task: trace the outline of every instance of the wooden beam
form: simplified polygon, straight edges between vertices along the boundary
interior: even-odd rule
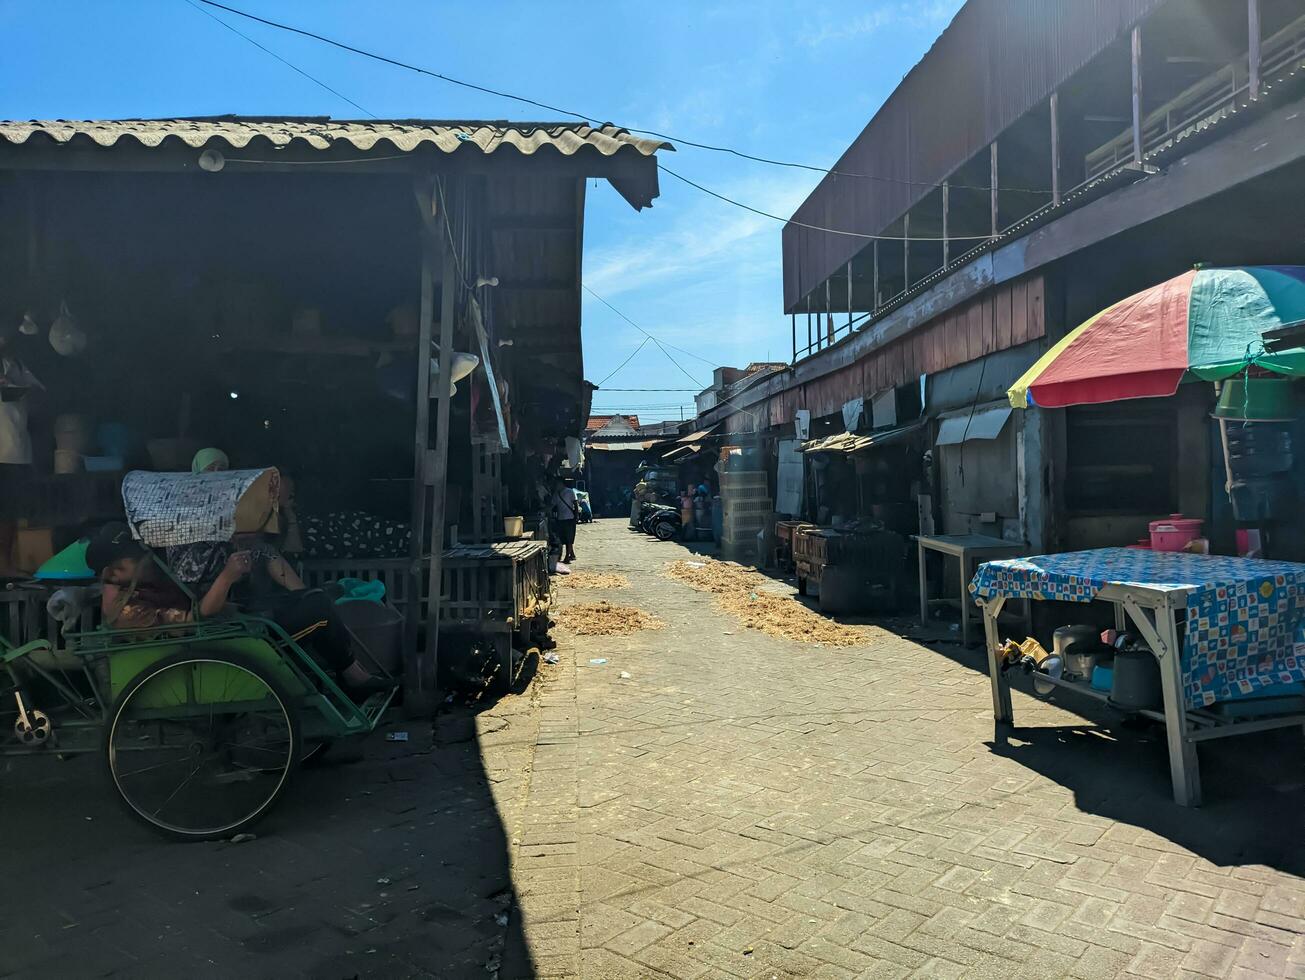
[[[1058,205],[1061,200],[1060,175],[1060,144],[1059,121],[1059,103],[1058,92],[1052,91],[1049,103],[1051,156],[1051,180],[1053,205]]]
[[[999,233],[998,163],[998,145],[995,139],[990,146],[990,202],[991,236],[995,238]]]
[[[1141,32],[1140,24],[1132,27],[1130,48],[1131,56],[1132,125],[1133,145],[1133,163],[1141,164],[1143,157],[1143,137],[1142,132],[1143,122],[1142,99]]]
[[[420,300],[416,389],[416,418],[414,434],[414,475],[412,492],[411,561],[409,579],[410,611],[405,625],[404,668],[405,711],[412,717],[426,716],[433,710],[434,690],[434,670],[429,639],[424,650],[419,651],[417,641],[420,611],[421,566],[426,535],[426,514],[430,476],[429,453],[429,356],[433,332],[435,255],[444,240],[435,234],[435,198],[433,192],[434,179],[428,176],[414,179],[414,193],[422,224],[419,281]]]
[[[1248,91],[1249,98],[1254,100],[1260,97],[1261,76],[1261,29],[1259,0],[1247,0],[1248,8],[1248,64],[1249,68]]]

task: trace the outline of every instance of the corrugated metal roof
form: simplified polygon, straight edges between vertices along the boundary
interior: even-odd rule
[[[720,427],[719,422],[717,424],[696,432],[692,433],[677,440],[677,442],[687,444],[696,443],[715,434]]]
[[[901,427],[860,435],[845,432],[803,443],[799,450],[804,453],[824,453],[835,452],[849,454],[893,443],[922,428],[925,423],[920,420]]]
[[[673,146],[663,141],[638,137],[611,124],[595,128],[584,123],[430,120],[334,120],[327,117],[226,117],[160,119],[8,121],[0,122],[0,140],[19,146],[39,135],[62,144],[81,137],[107,149],[127,138],[152,149],[173,138],[194,149],[216,141],[238,150],[261,138],[279,147],[297,144],[324,151],[345,143],[361,153],[377,151],[407,153],[428,145],[450,154],[470,144],[489,155],[506,146],[528,156],[547,146],[567,157],[587,148],[609,157],[625,149],[646,157]]]

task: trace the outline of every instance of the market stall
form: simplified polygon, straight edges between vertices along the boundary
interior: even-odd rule
[[[985,562],[969,587],[983,610],[995,720],[1013,724],[1009,680],[1003,662],[996,620],[1006,602],[1012,598],[1113,603],[1118,629],[1134,628],[1141,637],[1139,647],[1151,653],[1159,667],[1160,703],[1153,708],[1130,706],[1128,710],[1165,724],[1175,802],[1186,807],[1201,804],[1197,745],[1206,740],[1305,724],[1301,695],[1305,695],[1305,660],[1297,655],[1298,644],[1305,643],[1305,564],[1115,548]],[[1036,674],[1038,686],[1067,688],[1109,703],[1120,704],[1119,692],[1085,680],[1071,680],[1052,671]]]

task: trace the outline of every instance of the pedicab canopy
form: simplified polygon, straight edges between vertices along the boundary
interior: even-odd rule
[[[1120,301],[1074,329],[1044,355],[1007,392],[1012,407],[1058,407],[1173,395],[1186,374],[1208,381],[1222,380],[1255,368],[1287,376],[1305,376],[1305,348],[1268,352],[1264,339],[1265,333],[1305,320],[1305,265],[1195,269]]]
[[[132,471],[123,478],[122,495],[128,523],[137,539],[148,547],[167,547],[230,540],[234,533],[275,532],[279,531],[279,506],[280,476],[276,468],[203,473]]]

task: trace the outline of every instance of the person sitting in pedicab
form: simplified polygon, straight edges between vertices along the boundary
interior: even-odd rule
[[[212,618],[240,611],[271,619],[338,675],[341,685],[350,693],[363,694],[392,687],[392,680],[373,676],[353,655],[350,635],[338,617],[331,598],[320,590],[309,590],[279,554],[251,550],[235,551],[222,542],[166,548],[169,565],[180,580],[196,584],[196,603],[153,561],[125,523],[107,524],[87,545],[86,562],[104,585],[101,606],[104,626],[116,629],[145,628]],[[256,570],[266,579],[239,606],[234,602],[232,592]],[[211,579],[197,577],[216,567]]]

